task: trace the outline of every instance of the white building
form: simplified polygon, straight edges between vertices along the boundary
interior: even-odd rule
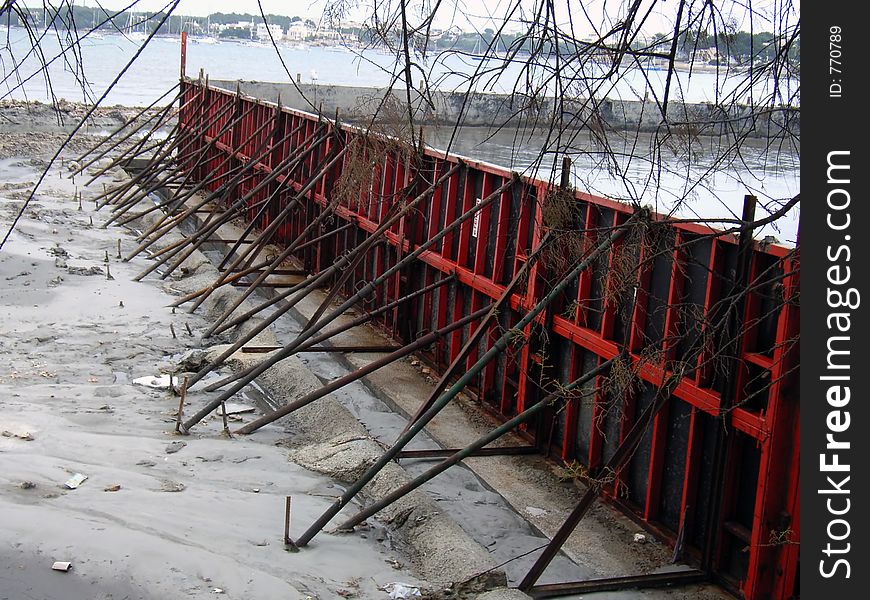
[[[314,33],[314,37],[323,40],[327,40],[336,41],[342,39],[341,33],[333,29],[327,28],[320,28]]]
[[[281,41],[284,37],[284,33],[282,27],[277,24],[272,24],[258,23],[256,29],[256,37],[261,41],[269,41],[270,37],[276,41]]]
[[[298,21],[291,24],[288,28],[286,34],[286,38],[288,41],[299,42],[306,40],[311,36],[312,32],[305,23],[301,21]]]
[[[219,31],[224,31],[227,29],[245,29],[252,30],[254,27],[254,23],[251,21],[240,21],[235,23],[219,24]]]

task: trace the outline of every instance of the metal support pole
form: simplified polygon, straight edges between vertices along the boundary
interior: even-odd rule
[[[293,169],[304,156],[307,153],[305,149],[300,156],[295,152],[288,156],[277,166],[272,171],[268,176],[261,181],[251,190],[232,204],[228,211],[237,211],[251,198],[263,188],[276,178],[280,177],[281,173],[288,172]],[[208,198],[220,197],[219,203],[230,195],[241,181],[234,178],[233,182],[214,192],[210,194]],[[257,163],[254,161],[249,161],[243,170],[245,172],[253,168]],[[193,214],[197,208],[190,207],[185,211],[186,215]],[[271,200],[271,196],[264,201],[256,203],[266,205]],[[210,200],[207,199],[197,204],[201,207]],[[197,233],[205,231],[204,225]],[[314,137],[315,131],[309,138]],[[287,137],[293,134],[291,132]]]
[[[444,460],[364,509],[340,525],[339,529],[349,530],[360,523],[435,477],[452,466],[473,455],[489,444],[508,433],[537,414],[560,398],[565,397],[566,393],[572,391],[607,370],[616,359],[610,359],[567,385],[557,392],[549,394],[522,412],[485,435],[450,456]]]
[[[99,205],[100,208],[118,197],[118,191],[121,195],[135,185],[147,191],[136,192],[144,196],[164,184],[160,183],[154,187],[148,188],[166,170],[163,162],[172,152],[182,146],[178,153],[194,144],[194,139],[181,146],[184,142],[179,138],[172,139],[171,143],[166,147],[166,143],[172,138],[168,137],[160,143],[160,149],[149,161],[136,176],[126,183],[120,186]],[[191,135],[197,135],[204,132],[221,118],[230,107],[229,105],[218,111],[205,125],[199,125],[197,130]],[[200,158],[197,164],[203,159],[205,149],[200,149]],[[200,102],[201,106],[205,103],[204,97]],[[180,155],[176,160],[181,163]]]
[[[315,345],[359,325],[364,324],[406,302],[430,292],[454,280],[454,276],[451,275],[423,288],[385,305],[375,310],[360,316],[345,323],[311,338],[297,348],[295,352],[301,352],[309,349]],[[254,365],[245,370],[205,387],[205,391],[214,391],[238,379],[251,373],[257,367]],[[274,350],[279,350],[282,348],[277,346]]]
[[[170,114],[173,109],[171,105],[151,116],[125,135],[106,148],[82,166],[75,174],[79,173],[125,142],[134,135],[142,131],[148,123],[157,118],[157,120],[138,141],[134,143],[112,159],[109,164],[101,167],[91,174],[89,179],[83,185],[88,186],[95,181],[107,171],[129,161],[134,157],[155,149],[173,141],[177,130],[177,124],[173,125],[165,138],[149,146],[145,145],[158,130],[166,125],[175,114]]]
[[[435,245],[457,227],[493,202],[497,197],[515,182],[515,174],[511,179],[448,225],[444,227],[435,235],[404,257],[378,277],[372,281],[367,283],[364,287],[346,300],[337,308],[324,318],[315,322],[310,322],[297,337],[291,345],[299,345],[355,304],[375,291],[379,285],[385,282],[407,265],[411,263],[427,250]],[[430,193],[434,186],[425,192]]]
[[[181,80],[184,80],[186,75],[186,68],[187,46],[187,39],[188,35],[186,31],[182,31],[181,36],[180,61],[180,76]]]
[[[227,177],[230,173],[221,173],[222,168],[234,158],[233,154],[229,154],[211,171],[219,174],[199,182],[190,190],[182,193],[181,189],[186,185],[189,177],[193,175],[194,169],[190,170],[179,186],[179,192],[167,201],[149,209],[169,207],[165,215],[140,236],[144,238],[160,228],[167,219],[192,196],[198,191],[221,177]],[[252,158],[244,166],[232,168],[230,172],[236,171],[232,178],[222,186],[223,190],[229,190],[250,170],[257,161],[265,155],[263,151],[269,140],[264,140],[252,154]],[[252,135],[257,135],[266,127],[275,122],[274,117],[256,129]],[[209,193],[208,197],[218,197],[220,192]],[[181,221],[190,213],[186,212],[185,216],[181,217]]]
[[[239,209],[252,197],[273,178],[278,176],[275,170],[272,174],[246,194],[234,202],[232,206],[225,211],[220,218],[210,225],[208,220],[196,233],[187,238],[193,245],[184,250],[183,255],[175,260],[161,277],[164,278],[175,269],[203,243],[209,237],[222,225],[232,219]],[[181,248],[165,259],[150,266],[144,271],[133,279],[139,280],[179,253]],[[317,178],[308,184],[313,186]]]
[[[460,165],[456,164],[437,180],[425,191],[411,201],[404,205],[389,218],[354,251],[359,252],[365,252],[376,242],[380,243],[382,234],[386,231],[405,214],[431,193],[450,176],[459,169]],[[233,346],[233,352],[242,346],[282,315],[286,310],[282,308],[256,327],[245,339],[238,342]],[[198,372],[192,379],[192,384],[198,381],[208,373],[222,363],[230,353],[224,352],[221,356],[211,362]],[[346,253],[337,262],[317,276],[315,280],[320,281],[342,268],[351,261]],[[279,354],[286,353],[282,358],[289,356],[295,348],[307,339],[315,334],[318,329],[311,328],[304,335],[300,334],[293,343]],[[249,383],[256,375],[254,375],[235,386],[232,393],[234,393]],[[346,302],[338,313],[333,313],[331,320],[345,311]]]
[[[265,181],[278,176],[273,172],[268,179],[258,184],[255,188],[240,199],[229,209],[224,213],[228,217],[216,227],[213,226],[209,232],[196,241],[193,247],[187,250],[184,257],[177,260],[160,276],[164,279],[174,270],[211,235],[224,223],[231,219],[247,202],[260,189],[265,186]],[[233,268],[239,264],[248,254],[253,258],[266,244],[269,238],[277,229],[279,221],[272,221],[269,226],[248,248],[233,264]],[[326,169],[326,167],[308,182],[307,186],[313,187],[322,176]],[[274,193],[265,201],[264,206],[274,197]]]
[[[214,200],[221,203],[245,180],[253,176],[249,174],[254,168],[258,159],[264,157],[266,152],[259,148],[260,155],[256,159],[252,158],[234,174],[232,178],[215,191],[208,194],[200,201],[186,208],[182,213],[172,216],[168,228],[163,226],[164,221],[171,216],[175,209],[169,211],[164,217],[140,236],[141,239],[161,229],[163,232],[149,242],[143,244],[130,256],[128,260],[146,248],[164,233],[182,222],[204,205]],[[200,188],[210,184],[214,178],[199,183],[201,184],[174,201],[177,208],[185,202]],[[302,126],[300,125],[283,138],[282,142],[294,134]],[[283,162],[272,170],[282,169]],[[228,156],[224,162],[230,160],[233,156]]]
[[[322,397],[351,383],[420,349],[424,348],[443,336],[470,323],[486,314],[490,307],[487,306],[441,329],[423,336],[390,354],[331,382],[324,386],[304,396],[241,427],[236,433],[241,434],[250,434],[258,429],[311,403]]]
[[[480,339],[489,327],[493,319],[509,300],[517,286],[525,279],[528,271],[537,260],[541,253],[548,243],[550,238],[549,234],[545,234],[537,247],[531,254],[506,287],[488,314],[471,333],[468,339],[455,358],[441,376],[427,399],[419,407],[400,433],[399,437],[405,434],[408,430],[433,404],[452,378],[463,368],[466,358],[471,351],[476,348]]]
[[[224,285],[230,284],[239,279],[253,273],[258,272],[268,266],[271,261],[263,261],[242,270],[231,273],[219,283],[216,283],[181,297],[170,304],[171,307],[177,307],[189,301],[194,300],[204,294],[210,293],[214,290]],[[314,243],[322,241],[354,225],[348,222],[348,224],[303,244],[296,248],[297,251]]]
[[[125,121],[122,125],[80,156],[76,161],[80,166],[71,175],[81,174],[88,167],[139,131],[148,123],[160,116],[167,115],[181,94],[180,89],[170,102],[168,106],[154,113],[141,123],[137,127],[118,139],[119,134],[133,124],[169,94],[178,88],[180,84],[176,84],[147,106]],[[95,157],[85,160],[96,152],[100,148],[111,140],[117,140],[110,147],[103,150]]]
[[[630,589],[647,589],[680,586],[702,583],[708,579],[707,575],[702,571],[693,569],[668,572],[616,577],[600,578],[583,581],[553,584],[535,585],[526,592],[536,600],[546,598],[611,591],[618,591]]]
[[[624,235],[628,227],[633,226],[637,217],[636,213],[624,224],[618,227],[589,255],[583,260],[526,314],[514,327],[499,338],[490,349],[447,390],[430,409],[426,411],[414,425],[352,485],[347,490],[341,497],[314,522],[298,541],[298,546],[304,546],[399,452],[479,373],[513,341],[522,336],[523,329],[537,318],[556,297],[583,271],[589,267],[598,256],[609,250],[613,243]]]
[[[739,391],[736,384],[739,378],[738,373],[742,365],[740,338],[745,319],[746,292],[749,282],[752,253],[752,224],[755,220],[756,196],[745,195],[741,219],[743,223],[738,237],[738,249],[733,292],[737,297],[736,303],[726,316],[730,338],[722,354],[729,359],[726,387],[720,398],[719,416],[723,421],[723,427],[719,428],[713,454],[713,473],[710,514],[705,533],[705,543],[701,566],[711,576],[715,570],[716,548],[718,542],[724,489],[727,449],[733,435],[731,428],[727,426],[730,420],[730,410],[736,401]]]
[[[603,473],[617,473],[631,457],[648,427],[652,425],[654,418],[668,402],[682,375],[674,373],[667,377],[658,390],[654,400],[643,410],[611,457],[602,468]],[[598,496],[599,486],[591,483],[577,504],[518,586],[520,590],[526,591],[535,584]]]
[[[324,210],[315,220],[308,224],[303,234],[299,236],[273,260],[256,279],[254,283],[228,308],[215,321],[203,336],[208,337],[227,319],[270,273],[280,265],[296,248],[308,231],[312,230],[333,211],[333,207],[328,210]],[[282,224],[291,211],[301,200],[329,171],[343,156],[346,151],[346,147],[335,156],[313,177],[306,184],[287,204],[257,239],[265,241],[270,239]],[[252,251],[247,252],[232,262],[228,268],[212,286],[216,289],[228,275],[244,261],[244,257]],[[194,311],[211,293],[206,293],[198,298],[191,307],[190,312]],[[251,255],[248,265],[252,262],[255,255]]]

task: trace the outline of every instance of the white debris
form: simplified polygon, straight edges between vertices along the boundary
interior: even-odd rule
[[[75,489],[79,487],[84,481],[88,479],[87,475],[79,473],[76,473],[71,477],[63,484],[66,488],[71,489]]]
[[[645,535],[640,533],[635,533],[633,537],[634,542],[639,543],[645,543],[647,539]]]
[[[132,384],[158,389],[169,389],[170,383],[170,375],[168,374],[157,376],[147,376],[134,379]]]
[[[256,407],[239,404],[229,403],[225,403],[223,406],[225,407],[226,415],[230,415],[254,412]],[[218,415],[224,415],[223,408],[218,408]]]
[[[71,562],[65,561],[58,561],[53,563],[52,570],[67,572],[71,567]]]
[[[393,582],[381,588],[388,593],[390,598],[396,600],[404,600],[410,598],[422,597],[422,595],[419,588],[411,585],[397,582]]]
[[[2,437],[12,437],[26,441],[32,441],[35,439],[31,433],[26,431],[14,431],[2,430]]]

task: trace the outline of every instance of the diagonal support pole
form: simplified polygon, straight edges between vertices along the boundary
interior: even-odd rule
[[[527,421],[561,398],[607,370],[616,359],[610,359],[567,385],[557,392],[548,395],[503,424],[429,469],[347,520],[337,528],[341,530],[349,530],[432,479],[452,466],[473,455],[479,450],[513,430],[521,424]]]
[[[250,434],[262,427],[279,419],[369,374],[437,341],[441,337],[474,321],[485,315],[490,307],[486,307],[458,320],[443,328],[429,333],[408,344],[402,348],[355,371],[337,379],[322,387],[288,404],[257,419],[237,430],[237,434]]]
[[[590,267],[597,257],[608,251],[615,241],[622,237],[638,218],[636,213],[622,225],[618,227],[589,255],[583,260],[527,313],[514,328],[502,335],[486,353],[418,419],[410,429],[386,452],[318,518],[300,538],[297,543],[300,547],[305,545],[384,468],[433,418],[493,360],[502,352],[519,336],[526,326],[533,322],[566,287],[583,271]]]

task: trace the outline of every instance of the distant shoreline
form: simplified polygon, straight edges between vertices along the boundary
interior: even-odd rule
[[[357,52],[367,50],[378,51],[382,48],[369,46],[356,42],[350,43],[346,40],[312,40],[301,42],[289,42],[285,40],[275,40],[279,49],[302,50],[313,48],[343,48],[350,52]],[[747,71],[750,67],[733,64],[721,64],[717,65],[698,62],[692,63],[685,61],[674,61],[674,72],[685,73],[695,72],[704,73],[713,73],[720,72],[724,74],[741,73]],[[236,38],[224,38],[216,37],[208,45],[221,44],[253,45],[271,48],[273,44],[267,40]],[[92,32],[87,32],[79,39],[93,41],[109,36],[120,38],[126,38],[123,32],[110,29],[103,29]],[[485,55],[466,52],[460,49],[441,49],[433,54],[446,53],[452,53],[465,56],[473,60],[483,59]],[[180,36],[176,34],[165,34],[159,33],[154,35],[153,40],[180,42]],[[198,44],[199,37],[195,35],[188,35],[188,44]],[[504,57],[497,54],[488,57],[488,60],[498,60]],[[17,25],[10,25],[10,29],[25,30]],[[667,71],[663,68],[647,69],[652,72],[659,71]],[[529,55],[521,52],[517,56],[521,57]],[[601,66],[609,66],[602,61]],[[136,43],[135,39],[129,42]]]

